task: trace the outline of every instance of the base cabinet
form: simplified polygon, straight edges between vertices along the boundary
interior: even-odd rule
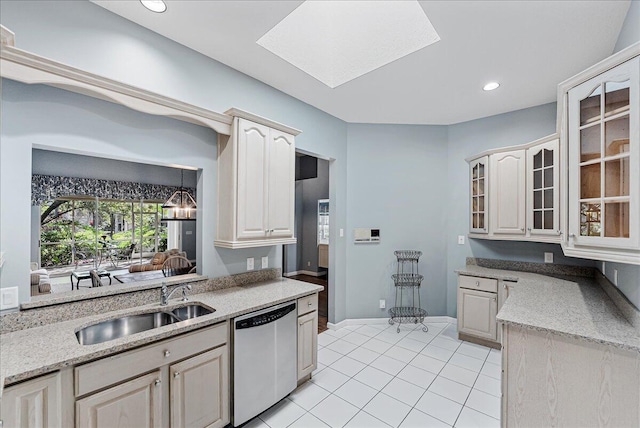
[[[47,375],[6,388],[3,392],[0,402],[0,419],[5,427],[23,427],[27,428],[71,426],[73,422],[65,419],[65,415],[63,411],[62,381],[60,371],[52,374]]]
[[[459,288],[458,293],[459,310],[458,311],[458,328],[460,333],[467,334],[493,341],[497,341],[497,327],[496,323],[497,307],[497,298],[495,293]]]
[[[297,345],[298,349],[297,362],[298,382],[303,381],[309,378],[311,374],[317,367],[318,314],[318,294],[309,296],[298,299],[298,336]]]
[[[157,428],[162,427],[162,397],[163,391],[160,371],[158,370],[82,399],[76,402],[76,416],[77,426],[94,428],[107,427],[122,427]]]
[[[213,350],[173,365],[170,368],[170,402],[171,428],[207,427],[216,428],[225,426],[229,419],[229,373],[228,350],[227,346],[222,346]]]

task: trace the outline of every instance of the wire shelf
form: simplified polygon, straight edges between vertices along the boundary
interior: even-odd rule
[[[403,286],[408,287],[406,286],[413,287],[420,286],[423,280],[423,276],[419,274],[402,273],[398,274],[392,274],[392,278],[396,287]]]
[[[428,332],[428,327],[424,324],[424,320],[427,315],[426,310],[418,307],[393,307],[389,309],[390,320],[389,318],[389,324],[393,325],[394,323],[398,323],[397,331],[400,332],[400,324],[409,324],[411,323],[416,324],[420,323],[424,332]]]
[[[397,258],[399,262],[404,261],[418,261],[422,254],[422,252],[417,250],[398,250],[394,252],[394,253]]]

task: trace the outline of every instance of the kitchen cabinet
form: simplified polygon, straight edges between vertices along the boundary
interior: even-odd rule
[[[489,183],[488,167],[488,156],[484,156],[470,161],[470,182],[471,196],[470,205],[471,209],[470,216],[470,232],[483,234],[488,232],[487,209],[489,205],[487,192]]]
[[[212,326],[129,351],[74,367],[75,415],[77,426],[110,427],[138,426],[143,427],[170,426],[174,427],[199,426],[222,427],[229,423],[229,387],[228,322]]]
[[[559,236],[559,195],[560,191],[559,184],[559,139],[554,136],[550,139],[545,139],[526,150],[527,158],[526,162],[527,180],[527,222],[527,233],[531,236]]]
[[[565,254],[576,257],[640,264],[640,155],[640,45],[636,45],[615,55],[559,85],[562,144],[563,153],[567,153],[567,159],[563,166],[565,178],[568,184],[568,204],[565,216],[568,227],[568,234],[562,241]]]
[[[6,427],[29,427],[27,428],[73,426],[73,419],[72,412],[66,412],[66,404],[67,400],[63,394],[63,375],[59,371],[4,388],[0,401],[0,419]]]
[[[76,402],[76,412],[77,426],[94,428],[105,427],[123,427],[127,426],[145,428],[156,428],[162,426],[162,400],[163,390],[160,371],[158,370],[89,396]]]
[[[310,378],[311,374],[317,367],[317,348],[318,326],[318,293],[298,299],[298,355],[297,359],[298,373],[298,382],[302,382]]]
[[[218,193],[217,216],[217,236],[214,245],[226,248],[244,248],[295,243],[294,230],[295,137],[300,131],[237,109],[232,109],[226,112],[234,117],[230,136],[219,135],[218,148]]]
[[[229,373],[228,350],[227,346],[222,346],[215,349],[170,366],[170,391],[171,397],[170,404],[171,428],[205,427],[216,428],[225,426],[229,419]]]
[[[490,190],[491,233],[496,234],[508,234],[525,235],[525,226],[526,176],[525,172],[526,160],[526,153],[524,149],[495,153],[490,156],[491,185]]]
[[[501,333],[498,327],[496,316],[507,298],[510,290],[516,283],[512,281],[499,280],[477,276],[459,275],[458,280],[458,291],[457,306],[459,339],[465,340],[500,349]]]
[[[491,150],[467,159],[471,168],[471,216],[470,237],[483,239],[552,242],[560,242],[559,215],[560,211],[559,166],[559,152],[557,135],[555,134],[524,145]]]

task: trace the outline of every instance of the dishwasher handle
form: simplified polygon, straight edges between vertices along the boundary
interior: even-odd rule
[[[282,318],[288,314],[296,309],[296,303],[291,304],[266,313],[261,314],[248,318],[243,319],[235,322],[235,329],[237,330],[250,328],[268,324]]]

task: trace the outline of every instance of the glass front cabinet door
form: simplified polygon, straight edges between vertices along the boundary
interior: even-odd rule
[[[579,85],[568,91],[568,179],[569,185],[568,212],[569,234],[567,243],[569,247],[587,246],[591,247],[628,250],[639,250],[640,149],[639,120],[640,116],[639,81],[639,70],[640,58],[635,57]]]
[[[488,206],[488,157],[484,156],[470,162],[470,193],[471,197],[470,204],[470,233],[488,233],[488,228],[487,208]]]
[[[559,223],[559,140],[555,138],[536,145],[527,149],[527,230],[531,236],[538,235],[545,235],[558,236],[560,232]]]

